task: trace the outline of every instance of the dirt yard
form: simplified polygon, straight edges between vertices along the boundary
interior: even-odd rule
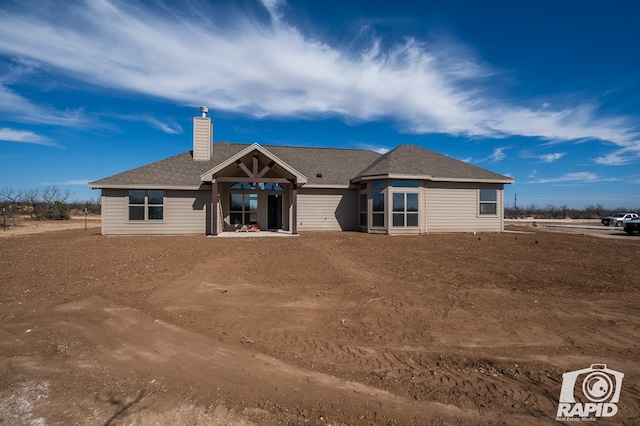
[[[166,425],[171,424],[258,425],[383,425],[387,424],[488,425],[555,424],[563,373],[601,363],[624,374],[617,414],[603,424],[640,425],[640,236],[615,239],[521,226],[502,234],[453,234],[395,237],[348,233],[308,233],[289,238],[101,237],[96,220],[87,231],[81,221],[69,222],[78,229],[34,233],[6,231],[0,242],[0,425]]]

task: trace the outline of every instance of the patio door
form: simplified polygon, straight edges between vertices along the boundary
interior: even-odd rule
[[[268,229],[282,229],[282,204],[283,196],[280,194],[269,194],[268,197],[267,209],[268,211]]]

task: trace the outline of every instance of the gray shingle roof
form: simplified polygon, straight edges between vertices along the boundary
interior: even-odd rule
[[[469,180],[510,180],[507,177],[413,145],[402,145],[383,155],[367,150],[262,145],[264,148],[308,178],[307,185],[348,185],[352,179],[369,176],[395,174],[416,175]],[[198,187],[202,184],[199,176],[251,145],[222,142],[213,144],[213,153],[210,161],[194,161],[190,151],[89,183],[92,188],[152,186],[157,187]]]
[[[213,161],[195,161],[193,160],[191,151],[155,162],[95,181],[89,183],[89,187],[100,188],[118,186],[138,186],[142,185],[157,186],[167,185],[172,186],[192,186],[197,187],[201,184],[200,179],[200,175],[211,168],[215,165]]]
[[[356,172],[362,169],[378,158],[380,154],[367,150],[320,148],[292,147],[263,145],[264,147],[308,178],[307,185],[349,185],[351,179],[355,177]],[[316,176],[322,173],[322,177]]]
[[[431,176],[437,180],[466,180],[470,181],[477,180],[483,181],[490,180],[496,180],[503,181],[512,179],[483,168],[413,145],[401,145],[380,157],[359,173],[357,177],[396,174],[410,174]]]

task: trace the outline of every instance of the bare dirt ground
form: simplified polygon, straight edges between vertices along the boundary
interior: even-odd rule
[[[292,238],[102,237],[95,226],[84,231],[83,221],[66,221],[78,229],[34,233],[6,231],[0,242],[0,424],[14,425],[285,424],[420,424],[483,425],[558,424],[555,419],[563,373],[601,363],[625,374],[616,416],[602,423],[640,425],[640,281],[638,277],[639,236],[616,239],[521,226],[502,234],[450,234],[396,237],[349,233],[307,233]]]

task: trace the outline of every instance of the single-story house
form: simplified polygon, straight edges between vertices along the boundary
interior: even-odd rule
[[[503,228],[503,187],[514,182],[512,178],[412,145],[402,145],[384,154],[361,149],[318,148],[213,142],[213,124],[205,112],[193,119],[193,150],[89,183],[90,188],[101,189],[102,235],[162,235],[201,234],[214,235],[244,227],[258,227],[263,230],[278,230],[296,234],[301,231],[355,231],[386,234],[414,234],[462,231],[502,232]]]

